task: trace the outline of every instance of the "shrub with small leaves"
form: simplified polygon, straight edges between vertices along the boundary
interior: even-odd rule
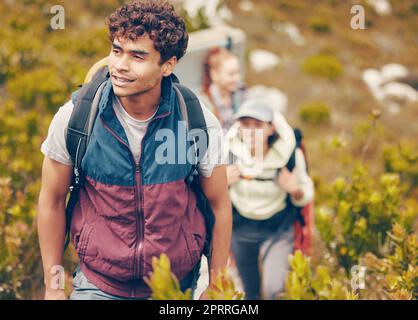
[[[152,291],[151,298],[155,300],[188,300],[192,299],[190,288],[183,292],[180,287],[180,283],[176,277],[171,271],[170,262],[168,256],[165,254],[161,254],[160,258],[153,257],[152,261],[153,271],[150,276],[145,279],[145,281]],[[215,300],[242,300],[244,296],[244,293],[236,291],[234,282],[227,269],[226,268],[217,274],[214,282],[207,291],[208,298]]]
[[[191,32],[197,31],[211,27],[210,26],[209,21],[204,7],[202,7],[197,10],[196,16],[192,16],[183,8],[180,9],[181,14],[185,21],[186,26],[186,30],[190,33]]]
[[[387,298],[399,300],[414,299],[418,299],[418,240],[415,234],[409,234],[400,224],[395,224],[389,234],[387,251],[381,259],[370,253],[365,256],[365,263],[375,279],[381,283],[383,282],[383,290]],[[384,279],[382,281],[376,279]]]
[[[41,169],[42,159],[39,147],[41,139],[39,132],[43,122],[35,110],[18,112],[14,103],[6,102],[0,110],[0,140],[2,148],[0,150],[0,193],[1,197],[0,204],[0,299],[21,299],[32,297],[33,293],[42,283],[42,272],[40,266],[40,256],[34,220],[36,214],[35,205],[39,189],[39,180]]]
[[[418,147],[416,143],[403,141],[397,146],[392,145],[388,145],[384,147],[382,155],[383,160],[385,169],[388,172],[398,173],[401,177],[401,179],[409,184],[409,189],[418,188]]]
[[[379,186],[375,185],[374,180],[368,176],[366,168],[357,164],[350,180],[340,178],[335,181],[332,191],[330,207],[325,207],[316,214],[316,223],[320,234],[329,249],[337,258],[340,264],[348,273],[352,266],[358,264],[359,258],[368,252],[378,255],[386,240],[387,234],[394,223],[399,223],[408,230],[411,230],[417,213],[411,203],[401,201],[401,191],[399,175],[393,174],[383,174],[380,178]]]
[[[329,33],[331,30],[331,25],[330,23],[325,17],[321,16],[315,16],[310,18],[309,23],[310,28],[316,32],[321,33]]]
[[[286,291],[284,296],[286,299],[297,300],[340,300],[355,299],[358,298],[347,289],[345,282],[330,274],[330,270],[326,266],[318,265],[313,273],[310,258],[306,256],[299,250],[289,257],[290,271],[286,280]]]
[[[308,58],[302,63],[302,68],[306,73],[311,75],[323,77],[328,79],[333,80],[339,77],[343,72],[343,67],[341,63],[335,56],[323,54],[318,54],[320,55],[315,55]]]
[[[299,110],[299,115],[302,120],[303,121],[308,124],[315,125],[320,125],[329,121],[330,119],[330,108],[326,103],[322,102],[310,102],[312,103],[307,103],[301,106]]]
[[[182,292],[179,282],[175,275],[171,272],[171,268],[169,259],[166,254],[161,254],[160,258],[153,257],[152,261],[153,271],[150,277],[146,278],[145,281],[151,289],[152,293],[151,298],[154,300],[188,300],[192,299],[191,292],[190,288],[183,292]]]
[[[209,298],[213,300],[244,300],[244,293],[236,291],[234,282],[231,276],[230,276],[227,268],[225,268],[220,272],[219,272],[215,279],[214,283],[210,287],[207,292]]]

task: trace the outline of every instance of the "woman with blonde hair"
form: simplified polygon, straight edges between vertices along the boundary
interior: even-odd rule
[[[218,47],[210,50],[205,58],[204,67],[203,85],[201,95],[203,101],[211,110],[219,120],[223,128],[227,130],[231,127],[234,122],[234,114],[238,109],[244,100],[244,89],[241,81],[242,79],[239,59],[230,51],[224,48]]]

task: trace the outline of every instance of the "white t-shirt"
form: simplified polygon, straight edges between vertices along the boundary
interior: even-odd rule
[[[141,150],[141,142],[146,133],[148,124],[149,124],[156,114],[158,110],[158,107],[155,112],[152,116],[145,120],[138,120],[129,115],[123,107],[120,102],[119,98],[112,94],[112,102],[113,108],[118,119],[124,129],[136,163],[140,162],[139,161]]]
[[[44,155],[63,164],[71,166],[73,164],[66,146],[66,132],[73,108],[73,104],[71,100],[59,108],[52,121],[49,128],[47,137],[41,146],[41,150]],[[227,155],[224,144],[224,135],[220,124],[217,118],[203,105],[202,101],[200,101],[208,130],[209,138],[209,146],[205,155],[198,166],[198,173],[206,177],[210,177],[215,167],[226,163],[227,159]],[[139,161],[142,140],[146,132],[148,125],[157,112],[158,108],[152,117],[146,120],[138,120],[130,116],[123,107],[118,98],[113,95],[112,103],[116,116],[124,129],[128,139],[129,145],[137,163]]]

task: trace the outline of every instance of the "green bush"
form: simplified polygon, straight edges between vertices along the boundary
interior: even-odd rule
[[[169,257],[165,254],[161,254],[160,258],[153,257],[152,261],[153,271],[151,275],[145,279],[146,282],[153,292],[151,296],[153,300],[192,300],[191,289],[188,289],[183,293],[180,288],[180,283],[176,276],[171,272],[171,267]]]
[[[391,299],[409,300],[418,298],[418,238],[413,234],[409,234],[400,224],[395,224],[389,234],[388,249],[384,257],[380,259],[371,253],[367,254],[364,260],[366,265],[375,281],[379,283],[382,288],[386,298]]]
[[[299,2],[291,0],[284,0],[280,1],[274,1],[277,3],[277,7],[282,10],[290,12],[302,11],[306,9],[306,5],[305,2]]]
[[[11,99],[20,103],[19,104],[28,108],[32,108],[35,104],[45,109],[53,111],[68,98],[68,94],[66,84],[64,81],[56,71],[49,68],[44,68],[42,69],[38,69],[20,74],[7,82],[7,89]]]
[[[40,130],[47,124],[35,110],[29,111],[17,110],[15,103],[7,102],[0,110],[0,140],[2,148],[0,150],[0,193],[1,197],[0,206],[0,299],[14,299],[31,298],[42,283],[42,276],[40,262],[40,254],[37,242],[35,223],[37,197],[39,192],[42,158],[39,147],[41,141]]]
[[[152,300],[190,300],[192,299],[190,287],[183,293],[180,288],[180,283],[176,276],[172,273],[169,259],[166,254],[161,254],[159,258],[153,257],[152,263],[153,267],[153,271],[149,277],[145,280],[151,289],[152,291]],[[207,291],[208,298],[214,300],[242,300],[245,295],[241,292],[236,291],[234,282],[227,269],[224,269],[216,275],[216,278],[214,282]]]
[[[321,33],[329,33],[331,30],[331,26],[328,20],[325,18],[321,16],[315,16],[311,18],[310,17],[309,24],[310,28],[316,32]]]
[[[318,54],[320,55],[315,55],[308,58],[303,62],[302,67],[304,72],[311,75],[323,77],[328,79],[333,80],[339,77],[343,72],[343,67],[341,63],[335,56],[323,54]]]
[[[203,7],[199,8],[195,17],[190,16],[185,9],[180,9],[180,10],[182,17],[184,17],[186,25],[186,29],[189,33],[200,30],[205,29],[210,27],[209,21],[207,16]]]
[[[316,222],[319,232],[327,247],[334,255],[340,264],[348,273],[352,266],[358,264],[361,257],[367,252],[378,255],[387,238],[387,232],[391,230],[393,224],[398,223],[408,230],[412,230],[413,224],[417,215],[416,208],[410,204],[402,201],[399,175],[393,174],[383,174],[377,187],[373,179],[368,176],[366,168],[357,164],[350,180],[340,178],[335,181],[332,191],[332,200],[329,208],[319,210],[316,216]]]
[[[312,103],[307,103],[303,105],[299,109],[299,116],[305,123],[313,125],[320,125],[329,121],[330,119],[330,108],[326,103],[322,102],[310,102]]]
[[[341,300],[354,299],[356,298],[347,287],[344,279],[341,280],[337,278],[335,274],[330,274],[330,271],[328,267],[319,264],[313,272],[309,257],[304,256],[301,251],[297,250],[294,255],[289,256],[289,262],[291,269],[286,280],[286,292],[284,296],[286,299],[295,300]]]
[[[416,144],[409,142],[405,142],[405,141],[396,146],[388,145],[383,148],[382,156],[384,164],[385,171],[394,173],[398,173],[401,177],[401,179],[409,184],[409,188],[410,190],[418,187],[418,149]]]

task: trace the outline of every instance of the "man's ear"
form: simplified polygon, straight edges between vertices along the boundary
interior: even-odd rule
[[[176,56],[173,56],[163,64],[162,69],[164,78],[165,77],[170,76],[174,70],[175,67],[177,63],[177,59]]]

